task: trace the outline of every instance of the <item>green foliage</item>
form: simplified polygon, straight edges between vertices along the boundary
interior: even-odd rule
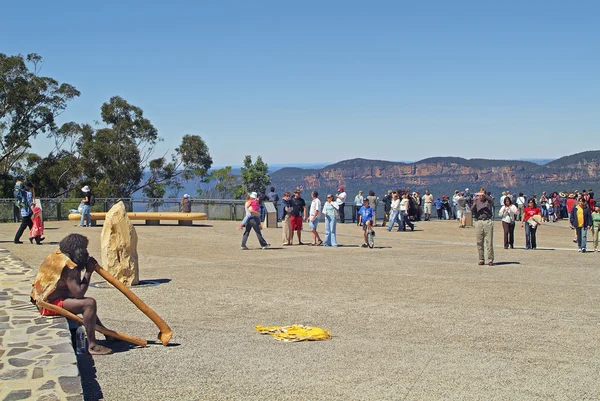
[[[30,141],[41,133],[54,134],[56,130],[55,118],[66,108],[68,101],[81,94],[74,86],[64,83],[60,83],[53,78],[37,76],[42,63],[42,58],[36,54],[30,54],[25,58],[21,55],[11,57],[0,52],[0,171],[6,174],[26,155],[27,149],[31,147]],[[33,66],[33,71],[27,67],[27,63]]]
[[[217,199],[224,199],[230,196],[237,198],[243,193],[242,185],[236,183],[237,177],[231,174],[232,166],[226,166],[224,168],[212,171],[209,177],[212,181],[216,182],[214,189]]]
[[[241,169],[242,185],[242,193],[237,195],[243,195],[244,192],[251,192],[264,193],[266,192],[266,188],[271,182],[270,176],[268,174],[268,165],[264,163],[261,156],[258,156],[255,163],[252,163],[252,159],[250,155],[246,155],[244,161],[244,165]]]

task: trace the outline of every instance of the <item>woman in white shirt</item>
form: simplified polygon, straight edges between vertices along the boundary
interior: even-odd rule
[[[394,192],[392,196],[393,198],[391,204],[391,215],[389,219],[389,225],[387,229],[389,231],[391,231],[396,221],[398,224],[398,231],[401,231],[402,224],[400,218],[400,199],[397,192]]]
[[[499,216],[502,217],[502,223],[504,235],[504,249],[514,248],[514,237],[515,221],[519,213],[519,210],[516,205],[512,204],[510,197],[504,197],[504,203],[499,212]]]

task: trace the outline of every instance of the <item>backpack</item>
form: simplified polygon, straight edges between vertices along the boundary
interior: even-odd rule
[[[89,201],[89,205],[94,207],[96,200],[94,195],[90,195]]]
[[[19,188],[20,189],[15,189],[14,193],[15,199],[15,204],[19,209],[23,208],[27,206],[26,204],[27,198],[26,200],[26,195],[24,195],[22,190]]]

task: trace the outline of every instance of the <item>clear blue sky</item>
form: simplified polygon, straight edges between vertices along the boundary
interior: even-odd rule
[[[105,1],[9,2],[3,5],[1,52],[11,54],[37,52],[45,58],[42,73],[72,84],[82,92],[61,117],[61,121],[92,122],[99,119],[100,105],[116,94],[142,108],[165,140],[158,148],[159,153],[176,147],[184,134],[199,134],[207,142],[215,165],[240,164],[245,154],[260,155],[270,164],[328,162],[357,157],[391,160],[415,160],[436,156],[499,158],[554,158],[600,147],[596,143],[600,130],[600,1],[439,1],[423,2],[305,1],[238,1]],[[43,154],[41,141],[33,149]]]

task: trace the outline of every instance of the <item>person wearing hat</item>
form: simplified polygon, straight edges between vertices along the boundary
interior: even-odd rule
[[[573,208],[577,203],[576,197],[574,193],[572,191],[570,194],[569,192],[568,198],[566,201],[566,206],[567,214],[570,220],[571,213]]]
[[[81,201],[82,210],[81,213],[81,217],[79,227],[86,227],[85,221],[87,216],[87,227],[91,227],[91,200],[92,196],[90,187],[86,184],[81,190],[83,194],[83,198]]]
[[[20,239],[26,228],[31,229],[33,225],[32,216],[35,203],[33,191],[33,185],[30,183],[23,184],[21,181],[17,181],[14,188],[15,204],[19,208],[21,217],[22,219],[21,224],[16,233],[14,239],[14,244],[20,244],[24,243]]]
[[[340,222],[343,223],[345,222],[345,211],[344,213],[346,199],[347,195],[345,191],[344,190],[343,186],[339,186],[338,191],[336,195],[336,201],[339,207],[339,212]]]
[[[489,267],[494,265],[493,232],[493,215],[492,208],[493,200],[486,192],[485,188],[481,188],[474,198],[471,210],[474,220],[474,226],[476,230],[476,241],[479,259],[478,265],[485,265],[485,255],[487,258]]]
[[[180,207],[180,212],[187,213],[191,213],[191,204],[190,195],[188,194],[184,194],[182,200],[181,198]]]

